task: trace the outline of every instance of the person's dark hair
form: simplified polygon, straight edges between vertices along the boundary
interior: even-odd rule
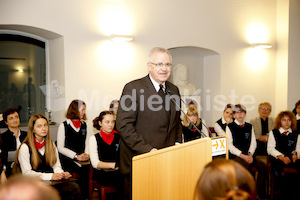
[[[297,121],[295,116],[293,112],[289,111],[284,111],[280,112],[277,116],[275,120],[274,129],[280,129],[281,125],[281,119],[285,116],[289,117],[289,119],[290,119],[292,123],[291,124],[291,129],[294,131],[298,130],[297,129]]]
[[[8,115],[12,114],[16,112],[17,112],[19,116],[19,110],[16,108],[8,108],[10,109],[6,109],[3,113],[3,118],[4,122],[7,122],[7,119]]]
[[[237,105],[232,106],[233,113],[238,112],[236,111],[245,112],[246,114],[246,109],[244,105],[239,104],[235,104]]]
[[[300,100],[298,100],[295,105],[295,109],[296,108],[300,105]]]
[[[109,106],[109,111],[113,111],[114,107],[115,102],[116,103],[119,103],[119,100],[115,99],[116,100],[112,100]]]
[[[93,127],[97,129],[98,130],[102,129],[101,128],[100,124],[99,126],[99,120],[101,123],[105,115],[111,114],[109,115],[113,115],[115,114],[111,111],[102,111],[99,115],[99,116],[94,119],[93,122]]]
[[[255,181],[253,177],[248,170],[247,170],[241,165],[235,161],[219,158],[215,159],[206,166],[203,171],[198,182],[196,190],[197,191],[198,199],[213,200],[255,200],[257,195],[256,194],[256,186]]]
[[[296,108],[300,105],[300,100],[298,100],[295,105],[295,107],[292,111],[296,116],[297,114]]]
[[[85,105],[86,106],[85,102],[80,100],[73,100],[70,104],[67,111],[66,116],[67,119],[80,119],[80,115],[79,110],[82,105]],[[86,120],[86,115],[84,115],[83,120]]]

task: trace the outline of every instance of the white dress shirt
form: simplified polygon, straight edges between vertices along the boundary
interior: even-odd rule
[[[93,167],[93,168],[97,169],[97,166],[100,161],[99,158],[98,152],[98,148],[96,139],[95,135],[92,135],[89,139],[89,145],[90,159],[91,163]],[[98,132],[97,134],[99,134]]]

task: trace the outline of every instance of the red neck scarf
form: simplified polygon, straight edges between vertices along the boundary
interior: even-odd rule
[[[41,149],[45,144],[45,140],[44,139],[42,143],[38,142],[34,137],[34,142],[37,150]]]
[[[114,139],[114,134],[118,132],[114,130],[110,133],[107,133],[102,130],[101,129],[100,134],[102,138],[106,143],[110,145],[113,141]]]
[[[81,126],[81,121],[79,120],[72,120],[71,118],[71,121],[76,128],[80,128]]]

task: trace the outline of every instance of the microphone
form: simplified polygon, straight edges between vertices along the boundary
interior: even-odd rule
[[[209,129],[202,121],[202,119],[197,116],[189,107],[182,99],[180,96],[180,101],[185,105],[186,105],[189,110],[199,121],[200,119],[200,123],[208,130],[209,134],[209,137],[211,137],[212,135],[211,131]],[[190,123],[188,128],[190,128],[190,126],[195,129],[200,133],[202,137],[208,137],[208,136],[207,136],[201,131],[199,129],[195,124],[191,122],[192,123]],[[172,99],[174,103],[180,110],[189,121],[191,121],[189,117],[187,115],[176,102],[174,99]],[[168,95],[174,94],[176,95],[178,94],[165,88],[164,89]]]

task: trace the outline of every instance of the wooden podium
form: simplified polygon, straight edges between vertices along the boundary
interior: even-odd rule
[[[156,200],[154,199],[172,200],[193,199],[196,185],[204,166],[212,160],[212,143],[211,138],[203,138],[166,148],[153,152],[147,153],[133,157],[132,164],[132,199],[135,200]]]

